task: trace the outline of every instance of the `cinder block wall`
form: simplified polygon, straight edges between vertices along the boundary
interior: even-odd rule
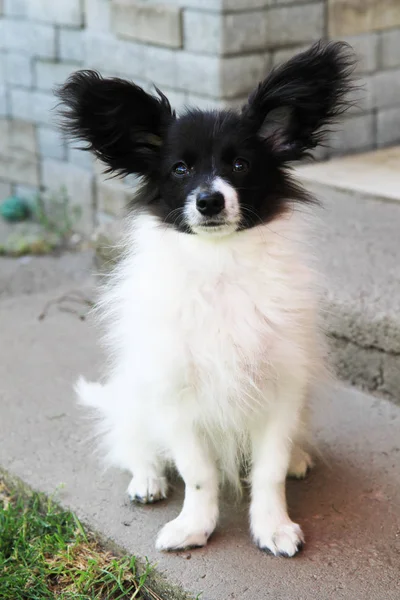
[[[358,70],[364,86],[359,107],[349,113],[340,131],[331,136],[332,153],[356,152],[400,142],[400,0],[56,0],[0,0],[0,200],[12,192],[28,197],[39,191],[56,191],[64,184],[73,202],[79,202],[83,209],[83,227],[89,230],[96,224],[118,214],[131,194],[132,181],[105,181],[99,165],[87,154],[67,146],[55,125],[53,87],[64,81],[72,71],[82,68],[96,68],[106,75],[117,75],[133,79],[149,91],[152,83],[162,88],[178,111],[187,103],[201,107],[238,106],[244,102],[248,92],[271,68],[320,38],[346,39],[353,45],[360,58]]]

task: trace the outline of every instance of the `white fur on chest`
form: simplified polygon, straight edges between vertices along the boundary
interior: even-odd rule
[[[307,360],[308,337],[312,334],[314,310],[308,269],[298,258],[292,223],[284,221],[273,230],[262,227],[234,234],[227,239],[210,240],[162,229],[147,217],[138,223],[134,233],[135,251],[129,253],[104,297],[103,305],[111,325],[108,338],[116,369],[131,374],[133,403],[145,396],[148,410],[169,407],[170,413],[186,404],[190,418],[211,426],[240,429],[243,421],[268,407],[269,393],[279,377],[281,369],[289,363],[295,365]]]

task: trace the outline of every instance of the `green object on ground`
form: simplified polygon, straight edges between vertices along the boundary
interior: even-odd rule
[[[29,202],[22,198],[16,196],[12,196],[5,199],[0,205],[0,214],[3,218],[5,220],[9,222],[14,222],[23,221],[27,219],[31,216],[31,208]]]
[[[16,600],[53,600],[57,598],[65,600],[90,600],[100,598],[111,600],[121,600],[126,598],[164,600],[149,587],[147,578],[151,568],[147,565],[140,569],[134,557],[117,557],[103,548],[92,534],[86,532],[74,514],[60,509],[50,500],[36,493],[29,495],[12,492],[0,481],[0,598]]]

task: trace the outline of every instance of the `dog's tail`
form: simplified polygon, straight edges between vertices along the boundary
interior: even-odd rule
[[[81,376],[76,383],[74,388],[78,398],[78,404],[105,411],[106,405],[106,396],[107,396],[105,388],[102,384],[95,382],[88,382]]]

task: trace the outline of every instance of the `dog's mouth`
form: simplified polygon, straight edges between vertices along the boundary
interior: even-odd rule
[[[191,229],[193,233],[202,235],[200,234],[211,236],[226,235],[234,232],[237,228],[237,224],[226,220],[222,218],[220,219],[212,219],[205,220],[195,224],[191,224]]]
[[[226,221],[222,219],[217,219],[219,220],[213,219],[215,220],[206,220],[199,225],[202,227],[209,228],[213,228],[222,227],[227,225]]]

